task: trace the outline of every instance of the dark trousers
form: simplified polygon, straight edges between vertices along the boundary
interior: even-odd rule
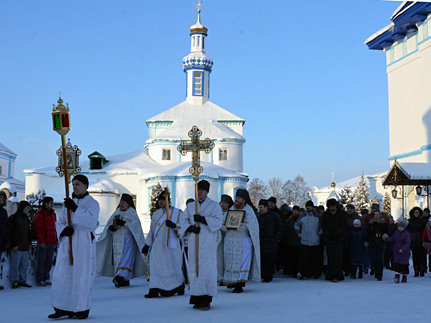
[[[322,254],[320,245],[314,246],[306,246],[301,244],[300,249],[300,261],[299,270],[302,276],[309,278],[313,276],[314,277],[320,277],[322,270]]]
[[[333,243],[326,244],[326,248],[328,260],[328,271],[325,279],[331,280],[335,279],[340,280],[344,280],[343,269],[343,259],[344,247],[344,243],[340,242]],[[350,265],[350,260],[349,263]]]
[[[351,250],[348,249],[344,250],[342,260],[342,268],[346,275],[348,275],[352,273],[353,272],[353,268],[350,259],[350,251]]]
[[[265,281],[271,281],[273,278],[274,268],[276,261],[277,257],[277,253],[275,252],[261,252],[261,278]]]
[[[393,252],[393,245],[391,244],[387,244],[385,248],[384,259],[384,267],[392,270],[393,260],[394,257]]]
[[[289,275],[296,276],[299,270],[300,249],[300,246],[285,246],[286,256],[286,261],[284,271],[283,273]]]
[[[37,261],[36,280],[37,282],[46,281],[50,279],[49,274],[52,267],[53,261],[53,257],[54,253],[55,245],[54,243],[45,243],[45,248],[40,248],[39,244],[38,246],[37,253]]]
[[[371,262],[371,266],[372,266],[375,272],[375,276],[376,278],[384,276],[383,275],[383,267],[384,247],[378,247],[374,246],[369,248],[369,253]]]
[[[412,252],[413,265],[415,272],[425,272],[426,270],[426,252],[424,248],[422,247],[418,247],[414,248],[411,248]]]
[[[212,296],[207,295],[203,295],[197,296],[191,295],[190,297],[189,304],[200,305],[209,305],[212,301]]]

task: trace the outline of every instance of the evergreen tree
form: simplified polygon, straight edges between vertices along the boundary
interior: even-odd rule
[[[350,186],[349,185],[345,185],[341,192],[342,204],[353,204],[354,202],[353,203],[354,194]]]
[[[357,211],[360,212],[360,210],[369,208],[369,202],[368,197],[370,193],[369,192],[369,185],[366,183],[364,174],[362,174],[358,186],[354,192],[353,197],[353,198],[355,205]]]
[[[391,198],[388,192],[386,192],[384,196],[383,207],[382,211],[388,214],[392,213],[391,212]]]
[[[34,220],[35,213],[41,206],[42,208],[42,202],[46,195],[46,193],[44,189],[40,190],[36,194],[32,193],[28,195],[26,195],[26,200],[28,201],[32,208],[32,212],[29,214],[29,218],[31,222]]]

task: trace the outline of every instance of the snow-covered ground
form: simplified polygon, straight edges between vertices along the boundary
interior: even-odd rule
[[[144,297],[148,290],[148,282],[142,278],[134,279],[130,287],[117,289],[113,285],[110,278],[100,277],[96,279],[93,291],[93,305],[91,309],[89,320],[96,322],[210,322],[279,322],[299,322],[303,323],[316,322],[380,322],[423,322],[429,318],[428,306],[431,283],[430,273],[422,278],[414,278],[410,275],[408,284],[394,284],[393,279],[393,272],[385,271],[383,281],[377,282],[369,275],[365,275],[363,280],[352,280],[348,278],[342,282],[334,283],[323,280],[308,280],[300,281],[277,274],[272,283],[248,283],[243,294],[233,294],[231,290],[219,286],[219,296],[214,298],[211,310],[207,312],[195,310],[188,304],[189,292],[184,296],[175,296],[170,298],[146,299]],[[49,305],[50,295],[50,287],[34,287],[29,289],[21,288],[15,290],[7,289],[0,292],[0,322],[43,322],[50,321],[46,316],[54,311]]]

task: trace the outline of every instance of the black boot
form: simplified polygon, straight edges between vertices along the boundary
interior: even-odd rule
[[[55,308],[54,307],[55,313],[48,315],[48,318],[53,319],[55,319],[67,316],[70,318],[73,318],[74,315],[75,314],[69,311],[66,311]]]
[[[357,265],[352,265],[351,278],[352,279],[356,279],[356,275],[358,267]]]
[[[241,283],[238,283],[235,287],[233,291],[233,293],[241,293],[243,292],[243,288]]]
[[[184,284],[182,285],[181,286],[177,288],[177,295],[184,295],[185,291],[185,286]]]
[[[148,294],[144,295],[145,298],[155,298],[159,297],[159,293],[157,289],[156,288],[152,288],[150,289]]]
[[[361,265],[359,265],[359,268],[358,279],[362,279],[363,277],[363,266]]]
[[[89,314],[89,310],[84,311],[76,312],[75,315],[77,319],[87,319]]]

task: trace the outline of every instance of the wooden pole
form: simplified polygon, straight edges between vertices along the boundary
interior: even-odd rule
[[[167,187],[165,187],[164,192],[165,196],[166,210],[167,215],[167,220],[171,220],[169,206],[169,200],[168,191]],[[167,240],[167,246],[169,249],[169,247],[170,229],[172,229],[168,227]]]
[[[65,181],[65,190],[66,198],[69,198],[69,182],[70,182],[68,166],[67,167],[66,150],[66,140],[65,135],[61,135],[62,142],[63,162],[63,169]],[[70,265],[73,265],[73,259],[72,240],[72,236],[69,236],[69,255]],[[71,218],[70,209],[66,208],[67,212],[67,222],[69,227],[71,227]]]
[[[195,234],[195,250],[196,276],[197,278],[199,275],[199,234]],[[195,214],[198,214],[198,202],[199,204],[198,197],[198,183],[199,182],[195,181]],[[198,227],[199,227],[199,223],[197,222],[195,222],[195,226]]]

